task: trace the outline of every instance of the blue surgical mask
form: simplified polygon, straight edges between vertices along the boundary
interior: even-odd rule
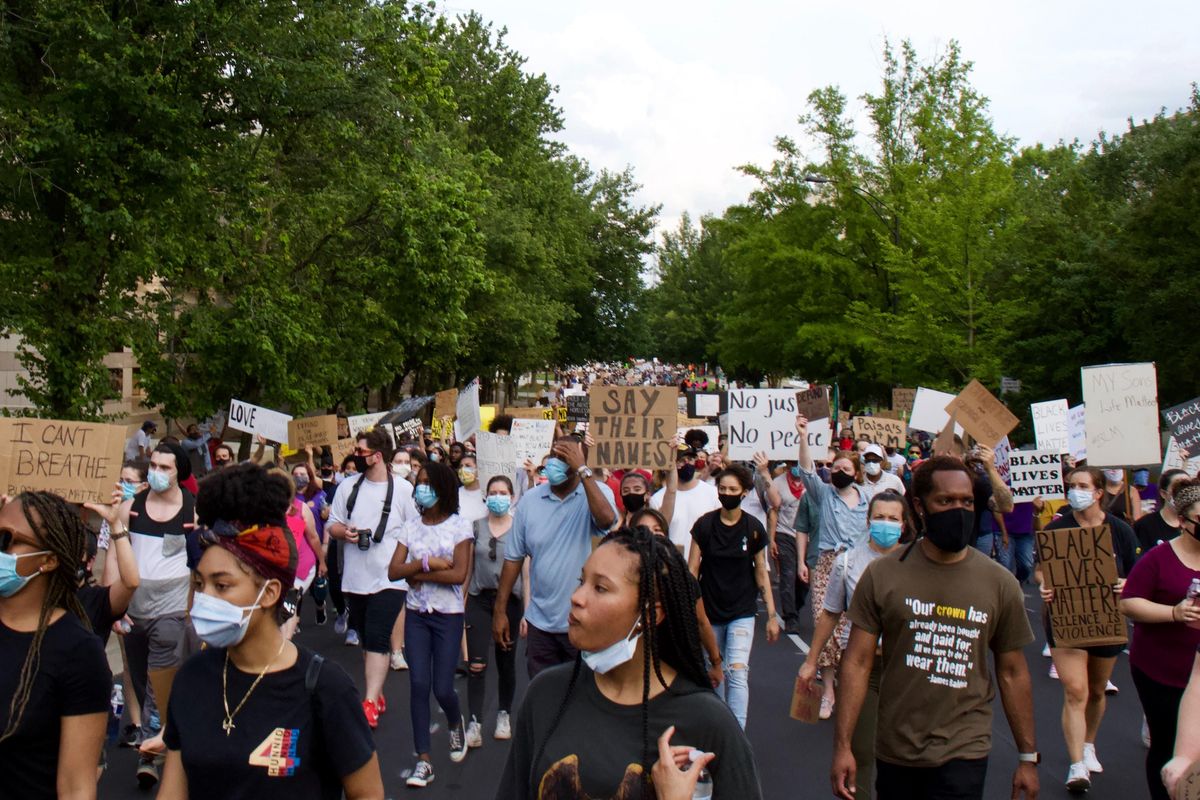
[[[801,470],[799,466],[794,466],[790,468],[790,472],[793,478],[800,479],[801,477]]]
[[[902,531],[902,525],[898,522],[886,520],[871,520],[869,524],[869,533],[871,538],[876,544],[885,549],[889,549],[899,542]]]
[[[200,592],[194,594],[190,617],[197,635],[203,642],[212,647],[228,647],[236,645],[244,638],[253,610],[262,607],[258,604],[266,587],[264,583],[252,605],[244,607],[237,606],[223,599]]]
[[[635,653],[637,643],[641,635],[637,630],[640,624],[640,620],[634,624],[627,636],[599,651],[582,651],[581,655],[583,660],[594,673],[605,674],[615,668],[631,660]]]
[[[22,576],[17,573],[17,563],[19,559],[32,556],[49,554],[51,551],[37,551],[37,552],[21,554],[0,553],[0,597],[6,598],[11,597],[21,590],[34,577],[43,573],[39,571],[27,576]]]
[[[436,492],[429,484],[420,484],[415,487],[414,494],[414,499],[419,507],[426,510],[435,506],[439,500]]]
[[[1093,490],[1078,488],[1072,488],[1067,493],[1067,497],[1069,505],[1076,511],[1083,511],[1095,503]]]
[[[550,457],[544,466],[544,474],[551,486],[557,486],[561,485],[567,481],[569,476],[569,469],[566,463],[557,457]]]
[[[126,481],[121,481],[119,485],[122,493],[122,500],[129,500],[134,498],[137,492],[137,485],[138,484]]]
[[[506,495],[490,495],[485,502],[490,512],[498,516],[503,516],[509,512],[511,505],[511,497]]]
[[[171,487],[171,480],[168,474],[158,470],[150,470],[147,475],[147,481],[152,491],[159,493],[166,491]]]

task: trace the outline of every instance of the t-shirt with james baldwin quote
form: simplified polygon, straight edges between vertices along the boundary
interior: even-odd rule
[[[935,767],[954,759],[984,758],[990,753],[994,690],[986,651],[1003,652],[1019,649],[1033,641],[1033,634],[1023,603],[1023,594],[1013,574],[972,547],[965,550],[965,558],[953,564],[939,564],[927,558],[920,544],[872,562],[860,578],[848,613],[853,626],[882,637],[877,757],[885,762],[908,766]]]

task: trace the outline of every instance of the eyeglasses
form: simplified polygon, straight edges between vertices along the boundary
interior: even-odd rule
[[[372,455],[378,451],[367,448],[363,448],[355,447],[354,454],[360,456],[368,456]]]
[[[495,561],[497,557],[497,537],[490,537],[488,547],[488,556],[491,561]]]

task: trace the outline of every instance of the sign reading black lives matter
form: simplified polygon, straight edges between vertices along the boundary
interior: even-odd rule
[[[1073,648],[1098,645],[1123,644],[1127,641],[1125,622],[1119,610],[1115,584],[1118,578],[1110,525],[1091,528],[1067,528],[1037,532],[1038,559],[1048,584],[1055,592],[1049,607],[1051,628],[1057,646]]]
[[[1200,397],[1165,410],[1162,414],[1170,429],[1170,434],[1176,441],[1177,446],[1187,452],[1189,456],[1194,457],[1200,454]]]
[[[1063,480],[1062,455],[1059,451],[1043,450],[1019,450],[1010,452],[1008,458],[1010,483],[1013,497],[1019,501],[1039,497],[1046,499],[1065,499]]]

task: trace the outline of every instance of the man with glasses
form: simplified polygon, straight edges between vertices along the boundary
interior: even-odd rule
[[[392,629],[404,605],[407,586],[405,581],[389,581],[388,569],[395,547],[402,539],[404,524],[415,513],[412,484],[391,474],[392,444],[389,435],[381,428],[359,433],[352,459],[358,476],[341,481],[335,494],[327,526],[330,536],[341,542],[342,573],[341,588],[348,604],[349,628],[357,633],[363,647],[366,691],[363,705],[370,727],[376,727],[379,715],[387,710],[382,690],[388,672]]]

